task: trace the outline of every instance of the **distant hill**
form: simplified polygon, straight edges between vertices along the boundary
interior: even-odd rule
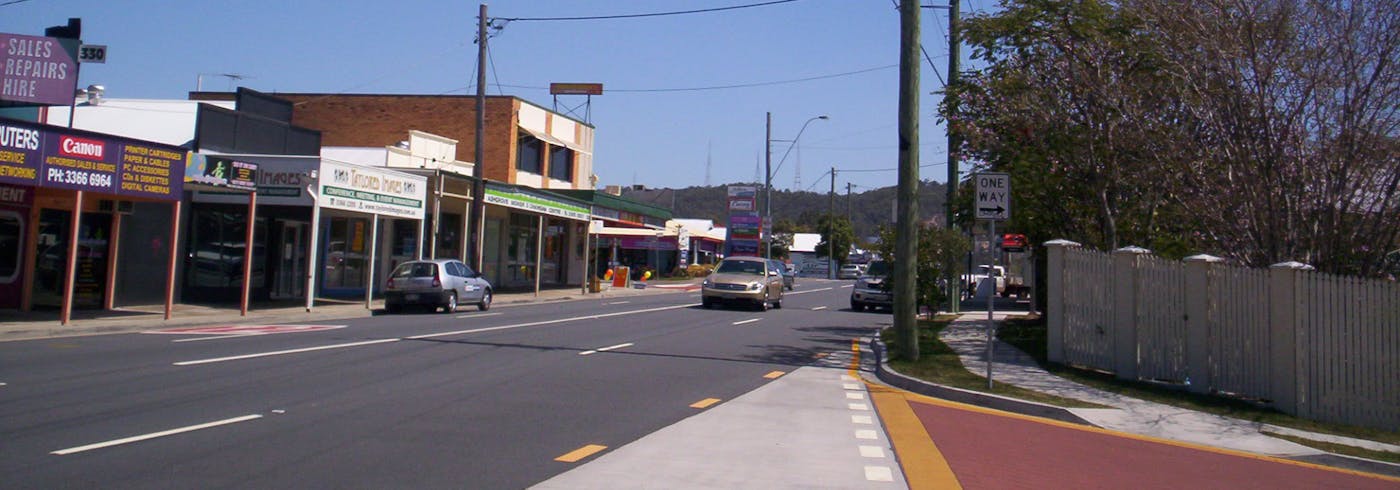
[[[726,218],[726,185],[705,187],[690,187],[682,189],[623,189],[623,196],[659,207],[671,209],[677,218],[710,219],[722,225]],[[852,193],[849,197],[849,210],[857,237],[869,237],[877,234],[879,226],[892,222],[896,189],[894,186]],[[774,190],[772,212],[775,222],[789,221],[800,230],[814,230],[819,219],[828,212],[829,203],[827,193]],[[919,215],[922,222],[944,214],[943,206],[946,190],[944,184],[926,181],[921,183],[919,194]],[[847,215],[848,198],[845,193],[837,193],[834,202],[836,215]]]

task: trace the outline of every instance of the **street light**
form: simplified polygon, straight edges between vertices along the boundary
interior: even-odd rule
[[[765,204],[764,221],[761,225],[761,232],[766,225],[770,230],[764,237],[765,253],[765,259],[771,259],[772,234],[771,229],[772,224],[771,209],[771,181],[774,174],[781,166],[809,124],[816,120],[829,120],[828,115],[821,115],[810,118],[801,127],[796,137],[792,139],[787,149],[780,160],[777,168],[771,168],[771,144],[773,140],[771,136],[771,112],[768,112],[766,122],[765,153],[765,181],[764,185],[765,197]]]

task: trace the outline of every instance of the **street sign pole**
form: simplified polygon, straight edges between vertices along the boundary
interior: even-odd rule
[[[975,188],[974,214],[976,219],[989,221],[989,233],[988,242],[995,251],[998,243],[996,240],[996,222],[1009,219],[1010,211],[1010,185],[1009,174],[988,172],[974,174]],[[987,331],[986,354],[987,384],[989,391],[993,386],[993,370],[994,348],[996,324],[994,320],[995,301],[997,293],[996,288],[996,267],[999,253],[993,252],[983,281],[991,281],[987,303]]]

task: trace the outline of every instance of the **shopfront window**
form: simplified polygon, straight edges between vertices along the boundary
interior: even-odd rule
[[[246,245],[247,219],[246,210],[227,210],[215,208],[197,209],[193,213],[193,224],[189,238],[190,260],[188,271],[187,286],[194,288],[226,289],[241,293]],[[266,218],[257,217],[255,228],[252,286],[256,288],[264,287],[265,255]],[[219,293],[212,291],[192,292],[195,300],[218,301],[232,299],[231,292]]]
[[[517,170],[537,174],[541,174],[541,168],[543,156],[542,147],[543,145],[541,141],[527,134],[520,134],[518,138],[517,158],[516,161]]]
[[[567,222],[559,219],[550,219],[546,222],[541,268],[541,283],[553,285],[559,285],[564,283],[566,256],[566,244],[569,236]]]
[[[510,237],[507,249],[507,269],[503,275],[507,287],[518,287],[534,284],[536,252],[538,243],[537,217],[532,215],[512,213],[510,217]]]
[[[0,284],[14,283],[17,278],[22,256],[22,243],[23,221],[17,213],[0,211]]]
[[[551,178],[564,181],[573,181],[573,151],[564,147],[550,146],[550,165],[548,171]]]
[[[369,220],[365,218],[351,218],[333,217],[329,221],[324,263],[324,278],[323,287],[328,289],[345,288],[364,288],[369,244]]]

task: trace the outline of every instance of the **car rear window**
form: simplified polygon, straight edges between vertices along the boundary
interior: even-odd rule
[[[436,265],[432,263],[409,263],[400,265],[392,274],[391,277],[398,278],[421,277],[434,277],[436,274]]]
[[[889,275],[890,271],[889,263],[884,261],[876,261],[870,263],[867,272],[869,275],[876,276],[882,276]]]

